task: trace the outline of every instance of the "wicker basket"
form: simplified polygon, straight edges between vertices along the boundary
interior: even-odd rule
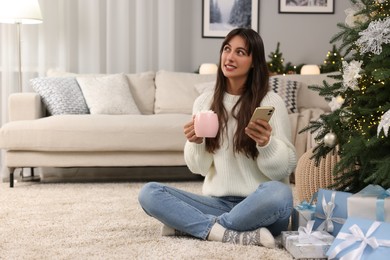
[[[295,183],[297,194],[299,201],[303,201],[304,200],[309,201],[314,193],[318,191],[319,188],[327,188],[334,183],[334,177],[332,173],[334,165],[338,162],[339,158],[336,152],[327,154],[325,158],[322,158],[318,166],[316,166],[314,159],[310,159],[313,154],[311,149],[301,156],[298,161],[295,173]]]

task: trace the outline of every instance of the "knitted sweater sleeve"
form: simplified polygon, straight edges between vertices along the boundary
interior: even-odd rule
[[[271,138],[268,144],[263,147],[258,146],[259,155],[257,159],[257,163],[258,167],[262,173],[272,180],[281,180],[293,172],[296,166],[296,153],[294,145],[292,144],[290,123],[287,110],[280,96],[273,92],[269,92],[261,102],[261,106],[274,106],[275,110],[274,114],[269,122],[272,128]]]
[[[198,144],[191,142],[187,141],[185,144],[184,151],[184,158],[187,165],[191,172],[203,175],[201,176],[206,176],[210,169],[213,165],[213,155],[206,151],[205,142]],[[205,110],[210,110],[210,103],[212,96],[213,92],[206,92],[198,97],[195,101],[193,107],[193,115],[200,111]]]

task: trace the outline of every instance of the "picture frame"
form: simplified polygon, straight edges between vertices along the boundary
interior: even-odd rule
[[[258,32],[259,10],[259,0],[242,0],[238,1],[232,0],[202,0],[202,38],[224,38],[232,29],[240,27],[252,28],[254,30]]]
[[[334,0],[279,0],[279,13],[286,13],[307,14],[334,14],[335,9]]]

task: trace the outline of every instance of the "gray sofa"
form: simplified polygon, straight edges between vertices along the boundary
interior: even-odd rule
[[[132,98],[140,112],[134,113],[105,114],[97,112],[84,114],[68,114],[48,115],[47,110],[48,104],[40,93],[15,93],[9,96],[9,121],[0,128],[0,148],[4,150],[3,165],[3,180],[7,180],[9,175],[10,186],[14,186],[14,171],[18,168],[73,168],[96,167],[185,166],[183,151],[185,140],[182,126],[191,119],[193,101],[204,89],[210,87],[215,80],[215,75],[202,75],[189,73],[163,71],[133,74],[116,74],[120,77],[125,78]],[[321,84],[322,80],[332,80],[323,75],[291,75],[283,76],[272,76],[274,89],[287,99],[285,91],[295,82],[295,96],[292,101],[295,110],[290,110],[290,117],[292,138],[297,150],[298,157],[313,146],[312,139],[309,133],[298,134],[298,131],[308,124],[309,120],[317,118],[320,114],[329,111],[328,103],[315,92],[308,90],[307,85]],[[97,81],[109,75],[83,75],[49,70],[47,77],[54,78],[69,78],[84,79],[90,77]],[[92,112],[90,105],[95,100],[85,96],[86,103]],[[80,87],[85,95],[87,88]]]

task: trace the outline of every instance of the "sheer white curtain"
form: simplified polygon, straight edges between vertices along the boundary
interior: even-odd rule
[[[36,25],[22,25],[22,59],[23,87],[24,91],[31,91],[28,82],[32,77],[44,76],[48,69],[53,68],[82,73],[102,73],[137,72],[162,69],[173,70],[175,57],[174,48],[174,13],[175,9],[174,0],[157,1],[153,0],[39,0],[44,20],[42,24]],[[9,94],[17,91],[16,25],[0,24],[0,52],[2,123],[6,120],[4,105]]]
[[[160,69],[174,70],[175,52],[175,29],[175,0],[158,1],[154,0],[39,0],[44,22],[38,25],[22,25],[22,58],[23,92],[30,92],[29,79],[39,76],[45,76],[47,70],[51,68],[80,73],[116,73],[123,72],[132,73],[150,70],[156,71]],[[16,25],[0,24],[0,88],[1,108],[0,121],[2,126],[7,120],[7,100],[10,93],[17,92],[18,81],[17,72]]]

